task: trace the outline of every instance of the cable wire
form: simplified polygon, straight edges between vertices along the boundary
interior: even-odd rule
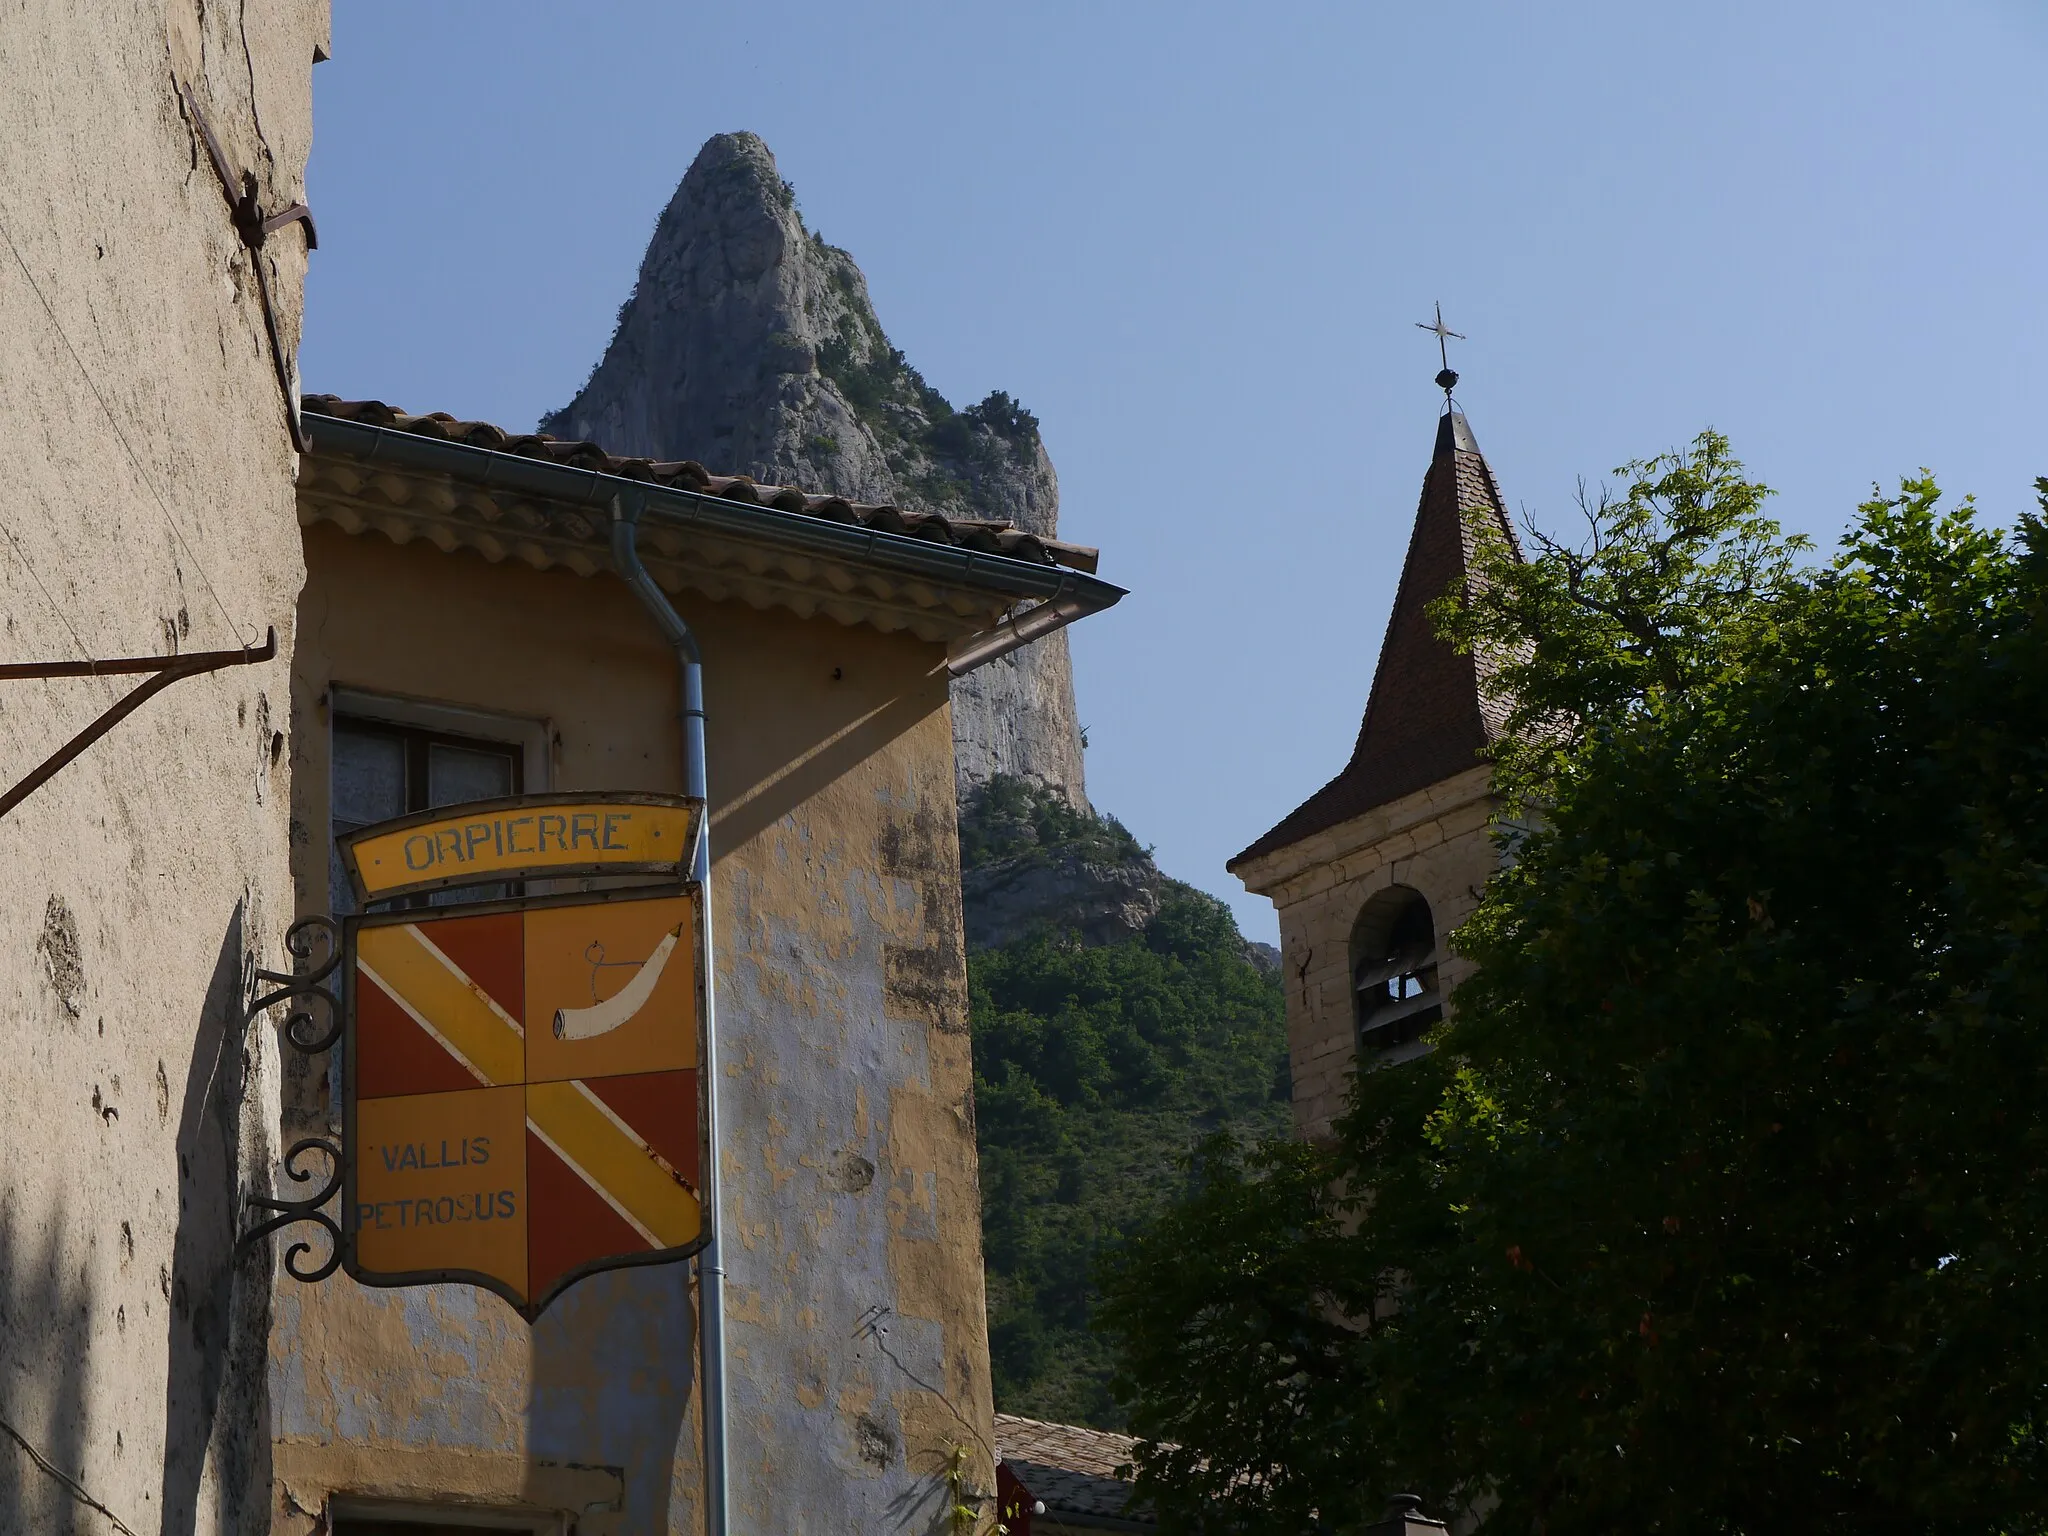
[[[92,660],[91,653],[87,648],[62,607],[58,604],[41,578],[11,529],[4,522],[0,522],[0,533],[4,533],[18,560],[70,636],[82,658]]]
[[[123,429],[118,417],[100,391],[99,386],[63,327],[53,307],[39,285],[12,238],[4,218],[0,218],[0,241],[4,241],[17,266],[37,298],[52,328],[59,337],[108,421],[137,475],[156,503],[180,548],[184,551],[226,623],[231,636],[247,645],[209,576]]]
[[[11,1423],[0,1418],[0,1430],[13,1440],[39,1469],[62,1485],[77,1500],[102,1515],[124,1536],[137,1536],[136,1532],[116,1515],[109,1507],[95,1498],[77,1481],[48,1458]]]

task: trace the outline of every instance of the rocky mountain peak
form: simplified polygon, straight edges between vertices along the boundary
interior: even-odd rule
[[[697,459],[716,471],[965,518],[1005,520],[1044,537],[1057,533],[1058,483],[1033,414],[1004,391],[957,411],[893,346],[875,313],[864,276],[850,255],[805,227],[793,192],[761,137],[743,132],[716,135],[704,145],[663,211],[607,351],[574,401],[541,422],[544,432],[598,442],[614,453]],[[956,756],[963,793],[1001,772],[1038,782],[1086,805],[1066,637],[1056,633],[955,683]]]

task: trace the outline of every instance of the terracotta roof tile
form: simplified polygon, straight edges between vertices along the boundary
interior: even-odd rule
[[[1476,766],[1484,749],[1501,734],[1503,706],[1483,689],[1483,667],[1471,656],[1460,656],[1436,636],[1425,611],[1428,604],[1465,580],[1474,551],[1472,533],[1463,514],[1468,509],[1484,509],[1519,555],[1519,545],[1493,475],[1461,413],[1447,412],[1442,419],[1362,725],[1351,759],[1338,775],[1229,863],[1233,868]]]
[[[512,434],[490,423],[460,420],[446,413],[411,415],[380,401],[347,401],[331,395],[308,395],[302,401],[303,412],[413,433],[720,497],[1000,555],[1092,573],[1098,569],[1099,552],[1093,548],[1043,538],[1018,530],[1008,521],[951,518],[887,505],[856,504],[836,495],[812,494],[795,487],[760,484],[745,475],[714,475],[695,460],[663,461],[611,455],[594,443],[562,440],[545,433]]]

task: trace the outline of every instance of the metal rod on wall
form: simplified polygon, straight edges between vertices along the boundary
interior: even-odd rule
[[[276,629],[270,628],[263,647],[226,651],[200,652],[183,655],[118,658],[100,661],[0,664],[0,681],[126,674],[148,672],[156,674],[117,701],[9,790],[0,795],[0,814],[2,818],[152,696],[179,680],[219,669],[267,661],[277,654]]]

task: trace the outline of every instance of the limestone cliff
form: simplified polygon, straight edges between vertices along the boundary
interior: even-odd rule
[[[1003,391],[957,412],[892,346],[875,315],[863,275],[850,256],[807,229],[765,143],[752,133],[721,134],[705,143],[658,222],[608,349],[576,399],[541,422],[542,431],[599,442],[612,452],[698,460],[715,471],[951,515],[1003,519],[1043,537],[1057,533],[1058,484],[1032,414]],[[1058,632],[955,682],[953,701],[957,769],[962,795],[1001,772],[1041,783],[1086,806],[1082,761],[1066,636]]]
[[[970,953],[1008,946],[1045,931],[1063,932],[1084,947],[1111,945],[1143,936],[1167,904],[1197,902],[1224,910],[1208,895],[1159,871],[1152,854],[1115,817],[1072,806],[1028,781],[998,773],[963,799],[959,827],[966,943]],[[1234,938],[1240,957],[1268,976],[1278,973],[1279,952],[1273,945]],[[1225,916],[1222,924],[1235,936],[1235,923]]]

